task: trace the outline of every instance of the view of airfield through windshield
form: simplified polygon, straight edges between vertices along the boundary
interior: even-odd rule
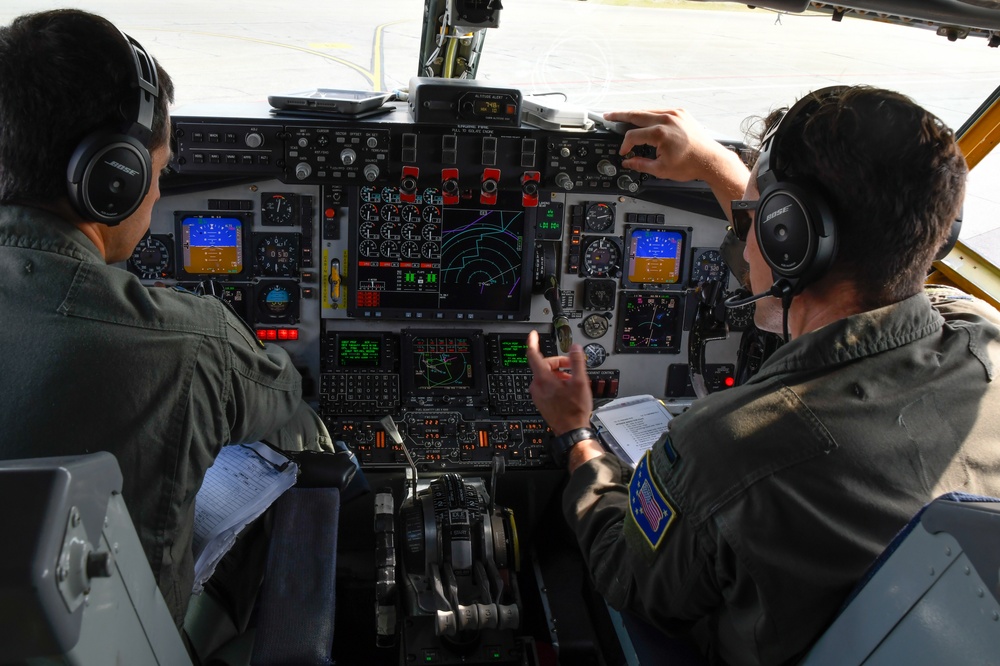
[[[809,90],[835,84],[864,83],[894,89],[913,97],[957,130],[999,84],[1000,52],[978,37],[951,42],[930,30],[849,18],[834,23],[828,15],[787,15],[736,4],[684,2],[675,0],[505,0],[499,28],[488,31],[477,77],[494,85],[518,87],[525,94],[563,94],[567,102],[594,110],[685,107],[718,137],[744,138],[745,119],[789,104]],[[268,0],[172,0],[156,4],[122,0],[75,0],[72,5],[102,14],[141,41],[175,78],[178,112],[194,104],[265,104],[269,94],[320,87],[388,91],[403,89],[418,71],[423,15],[423,0],[371,0],[361,3],[306,0],[275,2]],[[972,172],[962,239],[994,263],[1000,263],[1000,197],[994,184],[1000,176],[1000,156],[993,155]],[[18,14],[66,5],[54,0],[5,0],[0,10],[0,21],[7,23]]]

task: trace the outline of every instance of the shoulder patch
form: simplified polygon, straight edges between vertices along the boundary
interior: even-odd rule
[[[635,469],[629,485],[630,508],[631,516],[652,549],[657,550],[664,536],[676,517],[677,512],[657,486],[650,472],[650,454],[648,450]]]

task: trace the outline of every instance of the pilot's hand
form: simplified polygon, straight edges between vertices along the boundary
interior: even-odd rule
[[[702,180],[708,181],[723,168],[730,168],[734,154],[709,136],[705,129],[684,109],[609,112],[604,114],[605,118],[612,121],[629,123],[638,126],[626,133],[619,154],[626,155],[636,147],[645,144],[656,149],[656,158],[633,157],[622,160],[622,167],[662,178],[679,181]],[[745,183],[745,174],[740,177]]]
[[[568,356],[543,357],[539,347],[538,333],[534,330],[529,333],[527,343],[527,359],[533,374],[533,380],[529,388],[532,400],[542,416],[557,436],[570,430],[589,426],[593,398],[587,372],[584,352],[579,344],[572,345]],[[564,370],[568,367],[570,372]]]

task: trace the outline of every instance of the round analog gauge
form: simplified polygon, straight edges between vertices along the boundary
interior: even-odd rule
[[[378,203],[381,199],[378,188],[366,185],[361,188],[360,195],[362,201],[370,203]]]
[[[398,206],[392,204],[387,205],[383,205],[381,209],[381,218],[388,222],[398,222],[400,219],[400,212]]]
[[[424,220],[429,223],[440,223],[442,218],[441,209],[437,206],[426,206],[423,210],[422,215]]]
[[[169,277],[172,262],[170,251],[167,244],[162,240],[154,236],[146,235],[137,245],[128,261],[128,265],[132,272],[144,279],[153,279]]]
[[[400,214],[403,221],[407,223],[418,223],[421,219],[421,213],[419,208],[411,204],[407,204],[402,207]]]
[[[725,283],[728,276],[728,270],[719,250],[706,250],[697,257],[694,263],[692,270],[691,282],[696,285],[706,281],[715,281]]]
[[[750,328],[754,321],[755,307],[756,303],[749,303],[738,307],[730,308],[726,308],[726,321],[730,329],[736,331],[742,331]],[[725,295],[726,299],[733,294],[728,292]]]
[[[359,213],[361,219],[367,221],[375,221],[379,219],[379,214],[378,207],[371,203],[365,203],[360,206]]]
[[[426,188],[422,194],[422,201],[424,204],[443,205],[443,197],[441,191],[436,188]]]
[[[359,227],[359,233],[362,238],[367,239],[376,239],[380,237],[375,223],[370,221],[365,221]]]
[[[261,288],[258,293],[258,310],[261,320],[275,322],[294,323],[298,316],[298,301],[297,286],[291,283],[272,283]]]
[[[609,322],[608,318],[601,314],[591,314],[584,319],[581,325],[584,333],[589,338],[594,339],[602,337],[606,334],[609,329]]]
[[[399,224],[389,221],[380,225],[379,232],[382,238],[389,239],[394,239],[399,238]]]
[[[439,248],[436,242],[425,242],[421,247],[421,254],[424,258],[431,259],[435,259],[439,258]]]
[[[416,259],[420,258],[420,247],[417,242],[408,240],[403,242],[400,248],[400,253],[402,257],[409,259]]]
[[[595,203],[588,206],[585,215],[585,225],[588,230],[598,232],[606,231],[614,227],[615,219],[615,212],[613,207],[606,203]]]
[[[400,231],[403,238],[407,240],[421,240],[421,235],[420,230],[417,224],[410,222],[405,222],[402,226]]]
[[[605,311],[613,309],[616,292],[616,281],[609,279],[589,279],[585,281],[584,294],[584,308],[592,310],[598,310]]]
[[[589,368],[595,368],[601,366],[607,358],[607,351],[600,343],[591,343],[584,346],[583,349],[586,359],[586,366]]]
[[[291,277],[298,274],[299,253],[297,236],[292,235],[275,235],[262,237],[256,245],[256,265],[259,274],[264,276],[279,277]]]
[[[278,226],[291,226],[293,222],[293,204],[291,199],[285,195],[277,194],[264,195],[261,205],[261,214],[263,223]]]
[[[363,240],[359,246],[359,251],[363,256],[370,257],[378,257],[378,244],[373,240]]]
[[[395,187],[387,186],[382,189],[381,194],[382,201],[385,202],[397,204],[401,202],[399,190]]]
[[[422,237],[426,240],[435,241],[440,239],[440,231],[438,225],[434,224],[429,224],[424,226],[421,232]]]
[[[397,241],[387,240],[382,242],[379,248],[381,255],[387,257],[394,257],[398,256],[399,250],[399,245]]]
[[[613,274],[618,268],[620,261],[620,250],[614,242],[607,238],[602,237],[591,241],[586,247],[583,253],[583,260],[582,265],[584,274],[593,277],[605,277]]]

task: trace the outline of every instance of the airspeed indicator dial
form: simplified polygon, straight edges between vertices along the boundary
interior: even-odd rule
[[[589,242],[585,248],[583,254],[582,269],[584,274],[591,277],[606,277],[616,274],[620,265],[621,251],[616,243],[607,237],[600,237]]]
[[[155,235],[146,235],[137,245],[127,263],[129,270],[143,279],[156,279],[170,277],[172,272],[172,257],[169,249],[170,241],[169,237],[159,237]]]

